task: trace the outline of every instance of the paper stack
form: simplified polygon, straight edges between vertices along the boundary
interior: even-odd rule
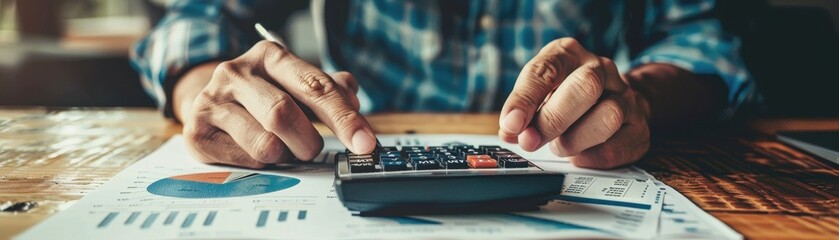
[[[544,169],[567,173],[563,192],[538,211],[494,214],[387,217],[359,217],[351,215],[341,204],[334,192],[332,159],[334,152],[344,150],[343,146],[334,138],[325,138],[325,150],[315,163],[284,170],[260,171],[202,164],[189,157],[182,137],[174,137],[156,151],[113,177],[110,181],[75,204],[20,235],[16,239],[99,239],[106,238],[135,239],[186,238],[355,239],[403,239],[407,238],[486,239],[628,238],[641,239],[703,238],[708,239],[742,239],[741,235],[703,211],[682,195],[639,169],[631,167],[610,171],[597,171],[577,168],[545,151],[521,154]],[[393,135],[378,137],[383,144],[412,143],[423,145],[440,145],[453,140],[474,145],[499,145],[525,153],[515,146],[500,143],[495,136],[459,135]],[[197,186],[216,186],[213,191],[185,191],[190,184]]]

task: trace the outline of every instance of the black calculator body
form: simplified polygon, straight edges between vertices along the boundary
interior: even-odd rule
[[[455,146],[425,146],[379,147],[371,154],[354,154],[348,151],[336,155],[336,170],[335,187],[339,197],[345,207],[359,215],[396,215],[495,212],[532,210],[545,203],[560,192],[565,174],[544,170],[510,150],[496,146],[482,146],[459,145]]]

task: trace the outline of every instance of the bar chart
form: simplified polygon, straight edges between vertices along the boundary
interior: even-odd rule
[[[145,211],[132,211],[130,212],[109,212],[101,219],[97,225],[97,229],[120,228],[130,228],[149,229],[165,227],[170,227],[184,229],[189,229],[197,227],[212,227],[219,213],[218,211],[171,211],[167,212]]]
[[[281,224],[291,222],[300,222],[305,221],[309,212],[308,210],[260,210],[256,222],[256,227],[261,228],[265,227],[272,224]]]

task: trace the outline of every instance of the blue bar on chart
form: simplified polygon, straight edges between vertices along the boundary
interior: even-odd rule
[[[181,228],[189,228],[193,222],[197,214],[195,213],[189,213],[186,218],[183,223],[182,222]]]
[[[104,228],[108,226],[118,214],[117,212],[110,212],[106,217],[102,219],[102,221],[98,224],[97,228]]]
[[[298,220],[305,220],[305,219],[307,215],[307,210],[300,210],[298,213]]]
[[[288,211],[282,211],[279,213],[278,220],[280,222],[285,222],[287,220],[288,216]]]
[[[256,226],[259,227],[265,227],[266,222],[268,217],[269,211],[267,210],[262,210],[260,213]]]
[[[141,212],[132,212],[128,218],[126,220],[124,224],[126,225],[130,225],[131,224],[136,220],[140,213]]]
[[[159,213],[158,213],[154,212],[156,213],[151,213],[145,220],[142,224],[141,227],[141,229],[146,229],[150,227],[154,222],[159,215]]]
[[[210,226],[213,222],[217,214],[217,211],[211,211],[207,216],[205,219],[205,220],[203,223],[204,226]]]
[[[176,211],[172,212],[170,212],[164,221],[164,225],[171,225],[174,221],[178,214],[178,212]]]

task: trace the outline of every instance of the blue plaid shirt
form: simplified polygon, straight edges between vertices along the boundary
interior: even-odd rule
[[[323,1],[315,0],[312,5],[321,51],[322,64],[327,72],[342,70],[352,72],[361,84],[360,98],[363,112],[388,111],[497,111],[513,88],[515,79],[524,65],[548,42],[563,37],[574,37],[591,52],[614,59],[622,73],[647,63],[668,63],[698,74],[712,74],[720,76],[727,85],[730,106],[723,115],[730,115],[742,104],[755,98],[754,84],[738,54],[739,41],[722,30],[719,22],[708,14],[714,6],[713,0],[646,0],[647,4],[635,9],[644,14],[632,20],[626,15],[632,1],[562,0],[462,0],[416,1],[378,0]],[[167,103],[175,81],[191,67],[207,61],[229,59],[244,53],[259,39],[252,28],[254,22],[265,22],[254,13],[266,2],[241,0],[215,1],[181,1],[170,2],[168,13],[149,35],[136,44],[132,53],[132,64],[142,75],[144,86],[170,117],[171,109]]]

